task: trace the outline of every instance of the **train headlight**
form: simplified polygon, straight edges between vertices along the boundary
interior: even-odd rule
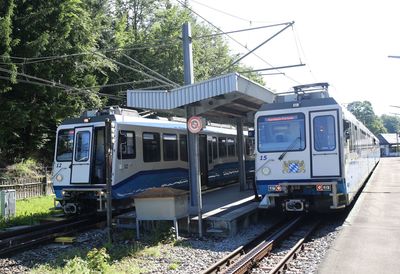
[[[271,169],[269,167],[266,167],[262,168],[262,173],[267,176],[268,175],[271,173]]]
[[[56,180],[59,182],[61,182],[63,180],[63,176],[60,174],[56,176]]]

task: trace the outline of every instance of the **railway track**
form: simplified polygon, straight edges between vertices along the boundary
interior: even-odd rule
[[[272,250],[281,244],[292,235],[295,234],[299,227],[306,223],[306,229],[301,229],[300,237],[296,236],[296,237],[300,238],[285,256],[274,265],[269,264],[268,267],[263,267],[263,273],[281,273],[287,266],[291,259],[295,258],[298,251],[302,248],[303,244],[312,233],[318,225],[320,221],[310,221],[304,216],[298,216],[293,218],[282,221],[273,226],[251,242],[238,248],[205,271],[204,274],[219,273],[249,273],[253,267],[257,267],[264,258],[268,257]]]
[[[51,241],[58,237],[66,236],[81,231],[95,227],[99,222],[104,222],[105,218],[101,215],[93,214],[68,219],[60,221],[56,221],[49,223],[37,225],[21,229],[10,231],[0,233],[0,257],[4,257],[21,250]]]

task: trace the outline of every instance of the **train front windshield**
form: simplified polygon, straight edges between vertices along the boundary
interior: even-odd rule
[[[303,113],[296,113],[294,114],[261,116],[257,119],[258,151],[262,153],[272,152],[293,151],[300,151],[305,149],[305,117]]]
[[[74,130],[72,129],[63,129],[65,130],[61,130],[58,132],[57,151],[56,160],[60,162],[63,161],[72,161],[72,157],[74,138]]]

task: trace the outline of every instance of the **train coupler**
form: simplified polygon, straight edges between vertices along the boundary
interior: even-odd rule
[[[306,200],[300,199],[288,199],[290,200],[286,200],[282,203],[282,207],[284,211],[297,212],[304,211],[308,211],[309,205],[309,204]]]

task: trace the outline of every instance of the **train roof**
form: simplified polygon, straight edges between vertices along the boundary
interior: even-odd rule
[[[118,124],[123,125],[132,125],[144,127],[164,128],[179,130],[186,130],[187,128],[186,123],[184,122],[164,120],[162,119],[153,119],[141,117],[136,111],[120,109],[115,109],[112,111],[85,111],[81,117],[74,118],[70,118],[65,120],[61,123],[61,127],[65,128],[72,125],[79,125],[79,126],[98,123],[104,122],[107,119],[114,121]],[[236,128],[227,128],[223,126],[212,126],[208,125],[200,132],[205,133],[212,133],[229,134],[231,135],[236,134]]]
[[[339,105],[339,104],[335,99],[331,97],[326,97],[328,98],[316,98],[288,101],[278,102],[270,104],[266,104],[262,105],[259,111],[273,110],[286,109],[292,109],[296,103],[296,107],[311,107],[315,106],[332,105]]]

